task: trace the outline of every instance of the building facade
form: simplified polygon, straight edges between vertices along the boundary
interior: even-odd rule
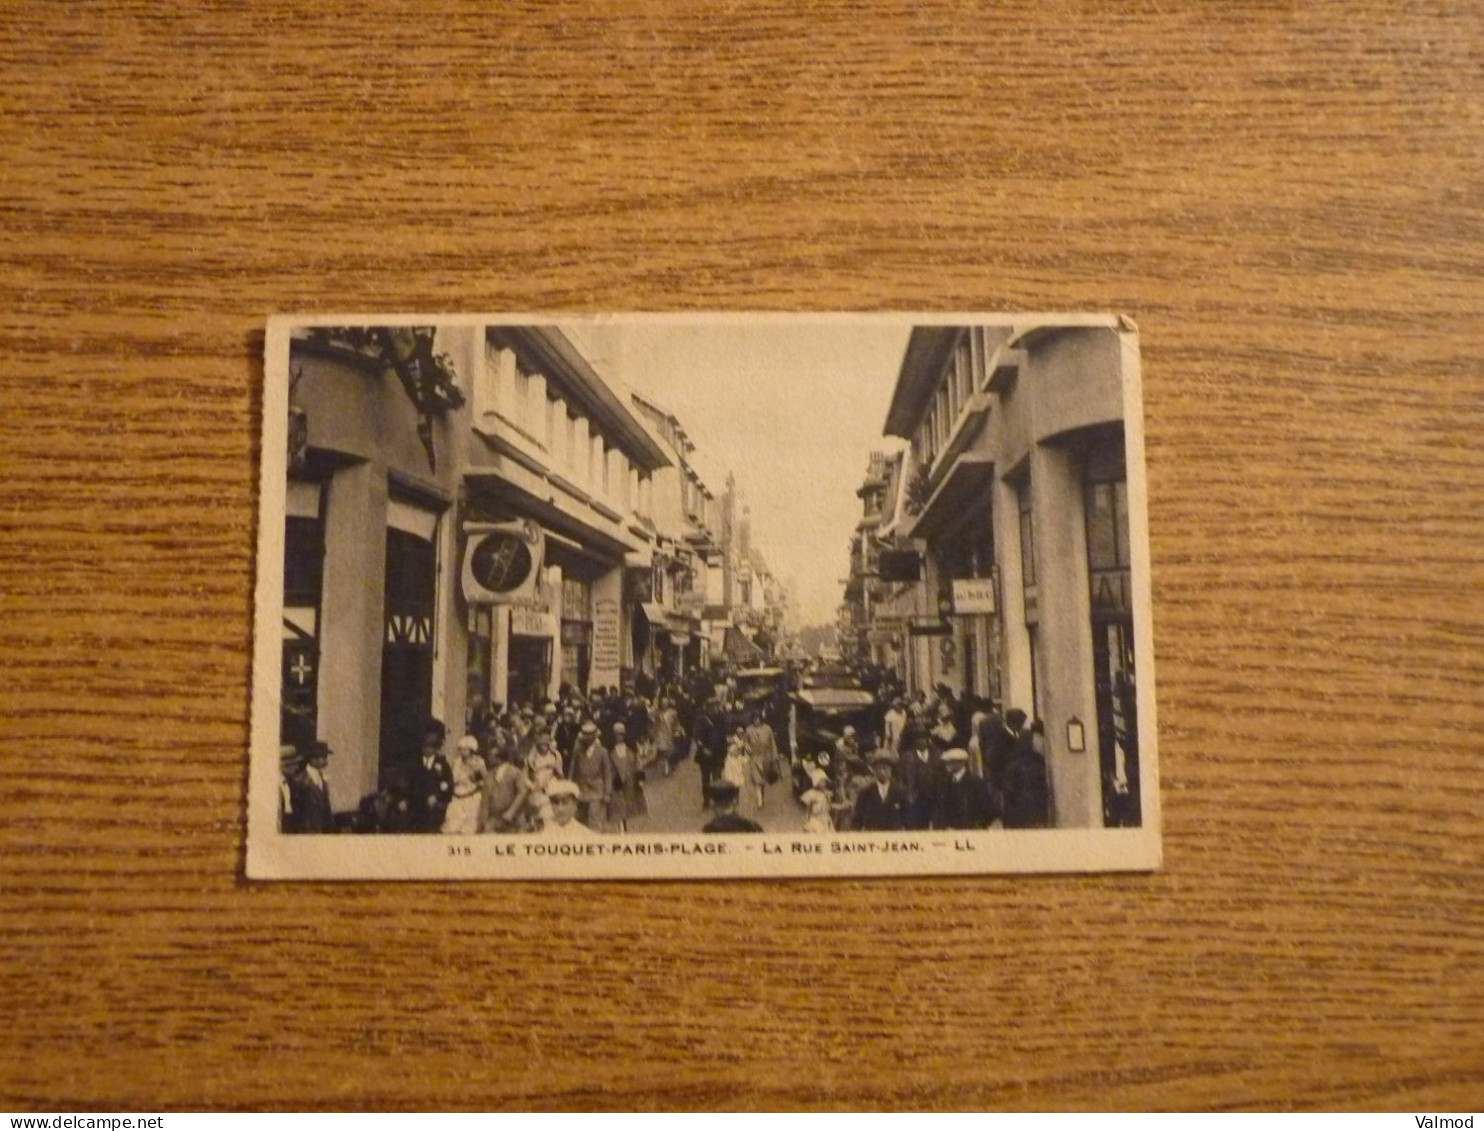
[[[416,753],[426,721],[434,717],[459,732],[493,706],[555,698],[563,682],[582,690],[640,683],[663,674],[662,635],[689,647],[697,622],[672,615],[680,538],[664,534],[654,516],[656,479],[676,461],[631,403],[558,328],[466,325],[443,327],[312,329],[293,334],[290,349],[290,441],[284,559],[283,742],[299,746],[323,738],[337,751],[327,774],[333,807],[343,812],[389,783]],[[507,556],[474,563],[486,585],[471,585],[471,552],[481,531],[521,531],[502,548]],[[498,591],[502,577],[519,597],[504,600]]]
[[[651,646],[655,650],[654,671],[661,679],[679,682],[690,672],[710,666],[711,626],[705,617],[708,583],[712,568],[720,564],[722,551],[716,533],[717,503],[690,460],[696,448],[675,414],[644,395],[634,393],[631,400],[640,416],[647,421],[671,462],[654,473],[652,512],[659,539],[654,597],[657,606],[651,619],[662,626],[652,637]]]
[[[885,433],[908,441],[892,491],[887,475],[868,476],[862,495],[880,490],[882,520],[864,519],[860,537],[875,544],[877,568],[862,570],[863,592],[876,594],[870,615],[863,613],[865,639],[883,655],[899,656],[910,687],[928,689],[943,683],[957,694],[981,697],[1002,710],[1017,707],[1045,723],[1056,823],[1064,828],[1140,822],[1135,658],[1123,386],[1137,358],[1132,337],[1113,319],[1086,319],[1073,324],[917,327],[911,334],[888,416]]]

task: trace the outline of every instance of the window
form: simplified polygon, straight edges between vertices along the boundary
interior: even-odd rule
[[[525,428],[529,427],[529,403],[532,385],[532,377],[525,367],[517,363],[515,374],[512,402],[509,407],[509,416],[518,424]]]
[[[516,395],[517,371],[516,357],[513,351],[487,342],[485,352],[485,363],[476,378],[474,391],[475,397],[474,412],[477,417],[498,412],[513,414]]]
[[[1034,526],[1028,482],[1018,492],[1020,541],[1022,576],[1022,585],[1029,590],[1035,589],[1037,582],[1034,542]]]
[[[591,586],[589,582],[573,577],[564,576],[562,583],[562,616],[564,620],[583,621],[592,621],[591,605]]]
[[[1032,635],[1032,647],[1035,643],[1034,628],[1039,619],[1038,612],[1037,564],[1035,549],[1035,525],[1032,504],[1030,477],[1026,475],[1016,488],[1019,517],[1019,533],[1024,619]]]
[[[280,741],[302,748],[317,738],[317,695],[321,629],[320,619],[325,541],[322,491],[319,484],[289,481],[286,499]]]
[[[961,334],[954,352],[950,384],[951,421],[956,421],[973,391],[973,370],[971,338],[974,332],[967,330]]]
[[[1126,481],[1090,482],[1085,484],[1085,501],[1089,575],[1094,615],[1131,615],[1130,564]]]

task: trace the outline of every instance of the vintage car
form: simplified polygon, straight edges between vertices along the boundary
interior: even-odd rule
[[[787,671],[781,667],[759,667],[739,670],[732,677],[735,682],[736,696],[749,706],[774,699],[780,686],[786,685]]]
[[[876,705],[873,697],[847,667],[831,665],[818,667],[801,675],[797,690],[791,693],[788,726],[788,747],[797,759],[804,759],[823,751],[832,752],[847,726],[853,726],[860,738],[861,750],[868,750],[876,728]]]

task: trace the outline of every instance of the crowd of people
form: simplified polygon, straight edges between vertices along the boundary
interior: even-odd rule
[[[682,683],[653,685],[638,692],[599,687],[587,696],[564,684],[557,699],[480,711],[449,752],[447,728],[438,719],[427,720],[420,752],[347,818],[336,822],[323,772],[333,751],[321,741],[301,752],[285,747],[281,783],[281,826],[286,832],[495,833],[564,836],[621,833],[647,814],[646,777],[670,775],[688,758],[700,768],[700,805],[710,816],[702,832],[763,831],[757,821],[771,788],[794,786],[801,832],[1032,828],[1052,823],[1043,724],[1014,709],[1000,715],[989,701],[957,698],[947,686],[908,696],[892,672],[865,672],[876,706],[825,748],[791,750],[777,712],[787,693],[744,701],[732,680],[696,673]]]

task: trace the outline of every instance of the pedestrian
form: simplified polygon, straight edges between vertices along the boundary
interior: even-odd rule
[[[944,751],[958,745],[958,731],[954,721],[953,708],[948,701],[944,701],[938,708],[938,719],[930,734],[937,749]]]
[[[532,785],[516,758],[514,744],[495,752],[496,763],[487,776],[482,799],[481,831],[487,833],[514,833],[526,831],[532,815],[526,811],[531,804]]]
[[[586,840],[594,838],[597,834],[578,819],[579,789],[575,782],[563,779],[552,782],[549,791],[550,812],[541,825],[540,834],[544,839],[557,840]]]
[[[898,697],[893,700],[890,707],[884,715],[883,726],[885,738],[884,747],[899,755],[903,752],[901,742],[907,719],[904,701]]]
[[[1045,727],[1041,719],[1036,719],[1017,741],[1004,767],[1003,820],[1005,828],[1036,828],[1050,826],[1050,790],[1045,754]]]
[[[764,808],[766,787],[778,781],[780,774],[779,761],[780,757],[775,735],[771,726],[756,713],[744,733],[749,761],[749,783],[755,792],[758,812]]]
[[[693,733],[694,758],[701,772],[702,809],[709,809],[711,805],[710,788],[714,780],[720,776],[725,761],[727,744],[727,733],[724,719],[718,703],[709,699],[700,710]]]
[[[933,752],[930,737],[920,733],[913,738],[909,748],[899,761],[897,776],[903,790],[905,828],[911,830],[925,830],[930,827],[937,800],[938,787],[943,773],[941,761]]]
[[[985,781],[996,794],[1003,794],[1005,769],[1019,740],[1027,718],[1026,713],[1018,708],[1012,708],[1004,713],[1003,720],[992,722],[987,726],[988,734],[983,744],[983,754],[985,766]]]
[[[574,752],[570,778],[578,787],[578,817],[590,828],[600,831],[607,814],[608,799],[613,789],[614,767],[607,748],[604,744],[597,724],[590,720],[582,725]],[[618,724],[618,731],[622,732],[622,724]]]
[[[759,833],[764,831],[759,824],[738,814],[737,807],[740,794],[739,788],[730,781],[719,781],[712,786],[712,793],[715,816],[702,828],[702,833]]]
[[[842,735],[835,744],[835,756],[834,761],[837,775],[852,772],[855,764],[860,762],[860,745],[856,729],[853,725],[846,725],[843,729]]]
[[[311,743],[306,752],[304,764],[287,778],[288,797],[284,817],[283,831],[287,833],[325,834],[334,831],[334,820],[327,782],[324,773],[332,752],[328,743],[318,740]]]
[[[970,755],[969,772],[987,781],[984,754],[984,740],[988,732],[991,704],[986,700],[975,696],[965,699],[969,715],[966,727],[967,739],[965,747]]]
[[[442,751],[448,730],[440,720],[431,719],[425,724],[423,745],[419,758],[408,767],[401,777],[398,806],[404,813],[408,832],[436,833],[441,830],[446,811],[453,794],[453,771]]]
[[[915,749],[916,742],[922,737],[928,735],[930,728],[925,720],[922,706],[914,701],[908,706],[906,720],[903,725],[902,733],[899,742],[899,753],[904,753],[911,749]]]
[[[740,791],[745,788],[748,780],[750,759],[747,752],[747,747],[743,730],[739,728],[728,740],[721,775],[721,780],[736,787]]]
[[[502,756],[508,755],[515,758],[518,742],[511,717],[507,714],[502,713],[492,718],[486,733],[486,751],[487,763],[491,768],[498,763]]]
[[[674,769],[675,750],[679,743],[679,716],[673,701],[667,697],[661,700],[654,727],[654,740],[656,759],[663,775],[668,776]]]
[[[554,744],[563,759],[564,765],[569,766],[576,739],[580,731],[580,725],[575,708],[570,703],[562,709],[553,731]]]
[[[532,747],[524,759],[526,774],[530,783],[530,801],[535,807],[537,821],[543,821],[550,816],[549,792],[552,785],[564,777],[561,758],[549,737],[543,736]],[[519,746],[515,750],[519,756]]]
[[[809,767],[810,786],[798,796],[800,803],[804,806],[806,815],[801,831],[807,833],[827,833],[835,831],[831,814],[833,800],[828,776],[825,771],[816,767]]]
[[[478,832],[483,789],[486,777],[486,767],[478,749],[478,740],[471,735],[466,735],[458,741],[450,765],[452,776],[452,793],[440,830],[445,834],[471,835]]]
[[[903,789],[895,779],[898,756],[889,749],[881,748],[872,752],[868,758],[874,780],[861,789],[856,796],[852,816],[852,828],[859,831],[900,831],[906,827],[905,797]]]
[[[648,703],[637,694],[629,697],[625,713],[621,718],[625,725],[626,739],[641,764],[647,761],[650,748],[651,730],[651,713]]]
[[[961,747],[945,751],[942,757],[945,773],[939,784],[931,824],[933,829],[962,830],[987,829],[998,816],[990,791],[984,782],[968,772],[969,753]]]
[[[622,833],[628,832],[628,821],[648,815],[647,804],[643,789],[643,772],[640,766],[640,754],[629,744],[626,725],[615,723],[615,743],[609,754],[612,770],[612,788],[606,802],[606,819],[608,829]]]

